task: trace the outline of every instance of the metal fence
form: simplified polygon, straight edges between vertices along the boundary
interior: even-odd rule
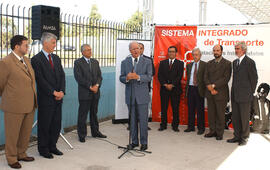
[[[81,57],[80,48],[81,44],[90,44],[92,48],[92,57],[98,60],[101,66],[115,66],[116,60],[116,39],[120,38],[123,39],[142,39],[142,29],[143,28],[112,21],[100,20],[92,18],[62,13],[60,16],[60,38],[55,49],[55,53],[60,56],[63,66],[67,68],[73,67],[74,60]],[[7,55],[11,52],[10,45],[10,38],[15,35],[19,34],[28,37],[29,41],[31,45],[30,49],[31,49],[30,57],[34,55],[40,51],[42,47],[40,41],[33,41],[31,38],[31,7],[29,8],[7,4],[6,5],[2,3],[0,7],[0,26],[1,38],[0,59]]]

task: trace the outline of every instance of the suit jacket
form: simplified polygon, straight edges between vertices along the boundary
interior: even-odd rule
[[[206,66],[206,62],[205,62],[201,60],[200,59],[199,66],[196,76],[197,78],[197,85],[199,93],[200,96],[203,97],[205,96],[205,91],[206,87],[204,81],[204,74]],[[189,84],[190,79],[191,75],[191,73],[194,62],[190,63],[189,63],[186,68],[187,70],[187,77],[186,92],[186,96],[187,96]]]
[[[32,58],[31,61],[36,77],[37,87],[38,105],[41,106],[51,106],[60,103],[62,103],[62,100],[58,101],[59,100],[55,100],[55,98],[53,94],[54,91],[63,91],[65,94],[65,75],[64,71],[62,67],[60,58],[56,55],[55,54],[51,54],[52,59],[54,67],[54,71],[51,67],[51,66],[44,53],[41,51]]]
[[[27,70],[24,65],[24,64],[19,61],[13,53],[10,53],[9,55],[0,61],[0,96],[2,96],[0,107],[4,112],[17,113],[29,113],[33,111],[33,109],[37,107],[36,87],[35,80],[35,75],[29,60],[27,57],[23,57],[25,62],[27,66]]]
[[[255,62],[250,58],[247,56],[245,56],[238,67],[237,66],[237,60],[233,60],[233,77],[232,88],[231,92],[232,100],[236,102],[248,102],[252,101],[253,97],[257,84],[258,78],[256,66]]]
[[[216,95],[212,95],[210,91],[207,89],[206,88],[205,96],[210,99],[219,100],[225,100],[229,101],[229,90],[228,83],[231,77],[231,73],[232,69],[231,66],[231,62],[227,60],[224,58],[223,58],[217,63],[216,64],[215,59],[208,61],[206,67],[204,77],[205,84],[206,86],[210,84],[215,84],[215,90],[219,91],[218,92]]]
[[[151,60],[152,66],[152,76],[156,75],[155,74],[155,69],[154,65],[153,58],[145,55],[143,54],[142,56],[150,60]]]
[[[125,92],[125,100],[126,104],[135,104],[135,99],[138,105],[139,104],[148,104],[150,100],[148,85],[148,82],[150,82],[152,78],[152,68],[151,61],[141,56],[139,59],[135,72],[140,76],[140,81],[134,80],[126,81],[126,77],[128,73],[132,72],[133,68],[132,58],[128,57],[121,62],[121,74],[119,78],[121,82],[125,84],[126,85]],[[130,103],[131,95],[132,93],[132,100]]]
[[[99,88],[101,87],[102,80],[102,76],[101,71],[99,66],[99,62],[95,59],[90,58],[91,67],[91,71],[89,65],[84,58],[85,57],[82,57],[74,61],[74,77],[78,84],[78,96],[79,100],[89,100],[93,98],[98,99],[99,99],[100,93],[99,89],[98,92],[96,93],[92,92],[89,88],[94,85],[99,84]]]
[[[159,89],[164,90],[167,88],[163,85],[166,84],[173,84],[174,86],[173,91],[174,91],[178,94],[182,94],[181,81],[183,75],[184,63],[181,61],[177,59],[175,59],[172,65],[172,67],[170,70],[169,63],[169,59],[167,59],[160,62],[158,74],[158,79],[162,88]]]

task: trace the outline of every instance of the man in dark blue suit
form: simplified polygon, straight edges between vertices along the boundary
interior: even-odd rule
[[[65,74],[61,64],[61,60],[57,55],[53,54],[54,49],[56,46],[56,42],[57,38],[54,34],[46,32],[42,34],[41,40],[43,48],[38,54],[33,57],[31,61],[33,68],[35,72],[37,85],[38,109],[38,150],[41,156],[50,159],[54,158],[52,154],[59,155],[63,155],[63,153],[57,149],[56,144],[58,140],[61,128],[62,105],[63,99],[65,92]]]
[[[125,94],[125,100],[129,110],[131,113],[131,126],[130,126],[132,142],[130,148],[133,148],[139,145],[138,136],[138,119],[140,123],[140,136],[141,150],[146,150],[148,147],[148,105],[150,100],[148,84],[151,80],[152,76],[152,68],[151,61],[146,58],[141,56],[140,53],[139,44],[136,42],[132,42],[129,44],[129,48],[131,55],[122,61],[121,66],[121,70],[120,81],[126,85]]]

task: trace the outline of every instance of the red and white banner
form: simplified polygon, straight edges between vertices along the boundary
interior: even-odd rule
[[[259,25],[242,25],[220,26],[155,26],[154,59],[154,63],[157,74],[160,61],[168,58],[167,50],[169,46],[176,46],[178,50],[177,59],[179,59],[185,63],[184,68],[185,69],[187,64],[193,61],[191,53],[192,49],[196,47],[200,47],[202,54],[202,60],[206,62],[214,58],[212,53],[212,49],[215,44],[219,44],[223,46],[223,57],[231,61],[237,58],[236,57],[234,51],[234,45],[240,41],[245,41],[248,48],[247,55],[253,59],[256,63],[259,78],[258,85],[263,82],[270,84],[270,49],[270,35],[269,37],[270,24],[263,24]],[[153,80],[152,114],[152,120],[160,122],[161,118],[160,95],[159,96],[160,86],[156,73]],[[182,81],[182,87],[183,91],[181,98],[179,109],[180,119],[180,124],[187,124],[188,119],[187,100],[184,96],[185,92],[186,78],[186,72],[184,69],[184,73]],[[168,115],[168,122],[171,123],[172,119],[172,112],[171,107],[169,104]],[[206,126],[208,126],[207,109],[206,107]]]

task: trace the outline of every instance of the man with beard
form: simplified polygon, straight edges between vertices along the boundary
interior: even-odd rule
[[[4,112],[5,136],[5,153],[8,164],[11,168],[18,169],[22,167],[19,161],[30,162],[35,160],[34,157],[28,156],[26,152],[28,147],[29,142],[32,129],[33,120],[34,120],[35,109],[37,106],[36,85],[34,72],[29,59],[25,56],[28,51],[28,39],[21,35],[16,35],[10,39],[10,44],[12,51],[11,53],[0,61],[0,97],[2,97],[0,103],[0,107]]]
[[[211,60],[207,63],[204,78],[205,84],[208,90],[206,90],[205,95],[207,99],[208,109],[208,119],[210,131],[208,134],[205,134],[205,138],[216,137],[216,140],[222,140],[223,138],[225,119],[225,111],[227,103],[229,100],[229,90],[228,83],[230,79],[231,75],[231,62],[222,57],[223,47],[220,45],[215,45],[213,48],[213,52],[215,59]]]

